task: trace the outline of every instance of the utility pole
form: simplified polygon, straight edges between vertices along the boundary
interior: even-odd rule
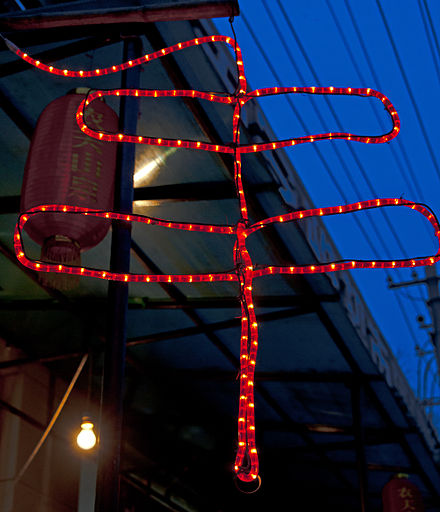
[[[425,280],[427,285],[429,298],[427,303],[431,314],[432,319],[433,331],[432,342],[434,346],[434,350],[437,364],[437,370],[440,371],[440,307],[439,284],[439,277],[437,274],[435,265],[425,267]]]
[[[433,346],[433,350],[437,366],[437,373],[440,374],[440,301],[439,286],[440,276],[437,274],[436,265],[434,265],[425,267],[425,278],[418,278],[417,273],[412,281],[405,281],[398,283],[394,283],[390,277],[388,281],[388,287],[391,289],[405,287],[415,285],[424,285],[427,287],[428,295],[428,299],[426,302],[430,313],[432,330],[430,334],[430,340]],[[423,317],[419,317],[419,322],[422,324],[421,327],[426,328]],[[428,352],[421,351],[421,356]],[[426,400],[422,400],[423,404]]]

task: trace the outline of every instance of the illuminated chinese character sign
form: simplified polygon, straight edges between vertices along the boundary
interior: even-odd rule
[[[420,258],[387,260],[346,260],[310,265],[297,265],[293,262],[290,266],[255,265],[246,246],[246,239],[257,231],[276,224],[294,222],[310,217],[345,214],[362,210],[386,207],[408,207],[423,215],[431,225],[440,242],[440,228],[434,214],[427,206],[399,198],[384,198],[343,205],[299,211],[250,222],[245,192],[242,179],[242,157],[249,153],[272,150],[325,140],[342,140],[372,144],[389,142],[398,134],[400,127],[399,116],[389,99],[381,93],[369,88],[313,87],[275,87],[248,91],[241,50],[231,37],[216,35],[186,41],[124,63],[94,70],[78,70],[58,69],[35,60],[7,40],[8,47],[21,58],[38,69],[63,77],[98,77],[143,64],[189,47],[210,43],[227,44],[234,50],[238,75],[236,89],[233,94],[191,90],[123,89],[93,91],[81,104],[76,114],[79,127],[87,135],[101,141],[154,145],[180,149],[226,153],[233,156],[234,166],[233,172],[241,218],[235,225],[217,225],[194,223],[181,223],[176,221],[116,212],[91,210],[74,205],[41,205],[21,213],[14,236],[14,245],[17,257],[22,264],[36,271],[64,273],[128,282],[154,282],[187,283],[227,281],[237,282],[241,306],[240,371],[240,388],[238,416],[238,447],[234,470],[241,481],[252,481],[258,477],[258,457],[255,439],[254,378],[258,345],[258,324],[253,302],[253,279],[278,274],[313,274],[363,268],[398,268],[431,265],[440,259],[440,250],[434,255]],[[174,229],[222,234],[235,237],[233,256],[234,270],[224,273],[172,275],[123,274],[83,267],[60,265],[30,259],[25,255],[20,231],[31,216],[56,212],[124,220]],[[323,133],[255,144],[240,144],[240,126],[246,102],[263,97],[281,94],[304,94],[363,97],[376,99],[382,103],[392,123],[390,131],[379,135],[359,135],[343,132]],[[169,97],[193,98],[221,104],[231,109],[231,140],[228,145],[217,141],[179,140],[134,134],[113,133],[93,128],[86,123],[89,104],[104,96],[127,96],[156,98]]]

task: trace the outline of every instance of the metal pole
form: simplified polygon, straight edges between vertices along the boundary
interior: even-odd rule
[[[78,503],[77,512],[93,512],[94,508],[96,492],[96,476],[97,466],[95,458],[93,454],[85,453],[81,455],[80,470],[80,477],[78,495]]]
[[[435,265],[425,267],[425,279],[420,279],[416,278],[411,281],[396,283],[389,281],[388,288],[396,288],[418,284],[426,284],[428,291],[428,297],[427,304],[430,311],[432,322],[433,331],[431,340],[433,345],[437,366],[437,372],[440,376],[440,305],[439,284],[440,278],[437,273]]]
[[[440,373],[440,307],[439,284],[439,277],[436,271],[436,265],[425,267],[425,278],[428,290],[429,299],[427,303],[430,309],[431,313],[433,329],[433,336],[432,341],[434,348],[435,356],[437,364],[437,373]]]
[[[126,343],[126,320],[128,305],[128,283],[120,282],[110,282],[108,290],[108,314],[103,386],[101,430],[99,452],[96,512],[119,512],[119,481],[123,404]],[[133,144],[121,144],[118,151],[118,161],[116,178],[114,208],[118,211],[131,213],[133,200],[133,176],[135,157],[135,148]],[[127,222],[112,222],[111,270],[117,272],[130,272],[131,224]],[[120,112],[120,133],[136,134],[138,107],[136,98],[122,96]],[[142,44],[140,38],[128,38],[124,40],[123,60],[127,61],[139,57],[142,52]],[[139,88],[140,76],[139,67],[123,71],[121,88]]]
[[[356,455],[356,463],[358,475],[360,508],[361,512],[367,512],[367,507],[366,501],[367,497],[367,471],[364,441],[364,433],[362,423],[361,394],[362,389],[361,384],[356,378],[351,387],[351,394],[352,416]]]

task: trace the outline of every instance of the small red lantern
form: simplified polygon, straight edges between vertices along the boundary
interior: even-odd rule
[[[24,211],[34,206],[45,204],[59,204],[86,207],[103,210],[112,210],[113,204],[114,182],[117,144],[97,141],[82,133],[77,124],[75,115],[79,105],[85,97],[86,88],[77,90],[53,101],[44,109],[39,118],[32,140],[25,168],[21,199],[21,210]],[[91,218],[81,215],[42,214],[30,219],[25,228],[30,237],[42,247],[41,259],[45,261],[75,264],[80,264],[80,252],[95,246],[106,236],[110,224],[106,219]],[[114,133],[118,130],[118,118],[115,112],[102,101],[98,101],[86,109],[86,122],[96,130]],[[43,282],[47,285],[63,288],[72,287],[72,281],[56,274],[44,274]]]
[[[424,510],[423,500],[420,492],[417,486],[408,479],[408,475],[404,474],[397,474],[385,485],[382,491],[383,512],[423,512]]]

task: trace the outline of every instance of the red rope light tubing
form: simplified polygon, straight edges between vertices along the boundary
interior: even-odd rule
[[[14,246],[17,257],[24,266],[40,272],[52,272],[86,276],[109,280],[131,282],[188,282],[238,281],[236,273],[222,273],[179,275],[122,274],[82,267],[57,264],[49,264],[41,261],[27,258],[24,249],[21,233],[24,226],[33,215],[53,212],[73,214],[103,218],[111,220],[121,220],[159,226],[167,228],[199,232],[234,235],[236,231],[235,226],[223,226],[192,223],[180,223],[134,214],[129,215],[107,211],[94,210],[82,207],[66,205],[41,205],[32,208],[20,214],[14,233]]]
[[[249,93],[242,93],[239,97],[232,95],[221,96],[217,94],[193,90],[134,90],[130,89],[102,90],[93,91],[80,105],[76,114],[78,125],[82,131],[95,139],[113,142],[123,142],[200,150],[233,154],[237,152],[243,154],[277,149],[315,141],[324,140],[342,139],[366,143],[381,143],[388,142],[396,136],[400,129],[400,120],[394,107],[387,97],[381,93],[369,88],[302,87],[277,87],[255,90]],[[242,108],[248,101],[259,97],[300,93],[326,95],[345,95],[371,97],[379,99],[393,120],[393,127],[391,131],[385,134],[377,136],[365,136],[342,132],[335,132],[323,133],[278,141],[272,141],[264,143],[240,145],[233,143],[229,145],[207,143],[199,141],[179,139],[157,138],[118,133],[112,134],[93,130],[83,121],[85,108],[95,99],[106,96],[130,96],[159,98],[164,97],[191,97],[224,104],[233,104],[238,102]]]
[[[396,136],[400,129],[399,116],[389,99],[381,93],[369,88],[307,87],[277,87],[260,89],[248,92],[241,51],[234,39],[225,36],[215,35],[195,39],[177,44],[128,62],[101,69],[76,71],[49,66],[32,58],[6,39],[6,43],[15,54],[37,68],[62,77],[96,77],[123,70],[139,65],[192,46],[216,42],[226,43],[234,50],[238,76],[237,90],[232,94],[222,94],[192,90],[152,90],[130,89],[98,90],[91,92],[78,109],[76,117],[79,126],[84,133],[99,140],[163,146],[233,154],[234,160],[234,176],[241,215],[240,219],[235,226],[182,223],[145,216],[94,210],[71,205],[40,205],[20,214],[14,236],[14,245],[17,258],[23,265],[36,271],[66,273],[84,275],[101,279],[131,282],[157,282],[184,283],[226,281],[239,282],[241,309],[240,372],[240,393],[238,417],[238,448],[234,467],[238,478],[243,481],[252,481],[258,477],[258,457],[255,439],[254,392],[254,377],[258,344],[258,325],[253,304],[252,283],[254,278],[276,274],[306,274],[328,272],[357,268],[392,268],[430,265],[440,260],[440,227],[435,215],[424,205],[402,199],[391,198],[366,201],[346,205],[298,211],[265,219],[250,226],[241,172],[241,154],[270,150],[323,140],[341,139],[366,143],[379,143],[388,142]],[[161,226],[167,228],[230,235],[237,237],[234,248],[234,271],[226,272],[180,275],[120,274],[91,268],[52,264],[28,258],[25,254],[22,241],[21,230],[30,217],[45,212],[54,212],[85,215]],[[281,223],[299,221],[303,218],[342,214],[387,206],[406,206],[419,212],[429,221],[439,242],[439,249],[434,256],[406,259],[373,261],[357,260],[346,260],[313,265],[275,266],[254,266],[246,246],[247,237],[266,226]],[[339,95],[372,97],[381,101],[391,118],[393,125],[389,132],[381,135],[366,136],[343,132],[324,133],[256,144],[240,144],[240,131],[241,111],[247,102],[256,98],[274,95],[295,94]],[[163,138],[131,134],[98,132],[88,127],[84,121],[84,111],[92,101],[105,96],[129,96],[158,98],[165,97],[185,97],[232,105],[233,109],[232,129],[233,139],[230,144]]]
[[[197,38],[184,42],[180,42],[174,45],[129,61],[106,68],[99,68],[92,70],[72,70],[56,68],[55,66],[50,66],[34,59],[24,52],[8,39],[1,35],[8,48],[19,57],[31,65],[43,71],[56,75],[71,78],[84,78],[97,77],[118,72],[138,66],[147,63],[164,56],[186,48],[212,42],[223,42],[230,45],[237,55],[237,65],[240,70],[240,75],[239,79],[245,81],[241,52],[236,43],[232,38],[221,35],[206,36],[201,38]]]
[[[437,218],[425,205],[399,198],[385,198],[317,209],[302,210],[291,213],[265,219],[247,228],[242,223],[235,226],[225,226],[191,223],[181,223],[135,214],[126,215],[109,211],[102,211],[81,207],[65,205],[40,205],[20,214],[14,233],[14,245],[17,258],[25,266],[36,271],[77,274],[101,279],[131,282],[187,282],[240,281],[240,273],[211,273],[180,275],[121,274],[75,266],[52,264],[28,258],[25,253],[21,233],[26,222],[35,214],[54,212],[85,215],[113,220],[121,220],[196,232],[224,234],[237,236],[238,246],[244,260],[235,255],[236,266],[243,265],[251,278],[280,273],[295,274],[331,272],[356,268],[379,268],[383,269],[413,267],[431,265],[440,260],[440,226]],[[281,267],[277,266],[260,266],[255,268],[247,252],[244,241],[249,235],[271,224],[286,223],[312,217],[345,214],[370,209],[396,206],[405,206],[421,213],[431,224],[439,243],[439,250],[435,255],[423,257],[391,260],[345,260],[312,265],[301,265]],[[250,294],[246,301],[252,302]]]

